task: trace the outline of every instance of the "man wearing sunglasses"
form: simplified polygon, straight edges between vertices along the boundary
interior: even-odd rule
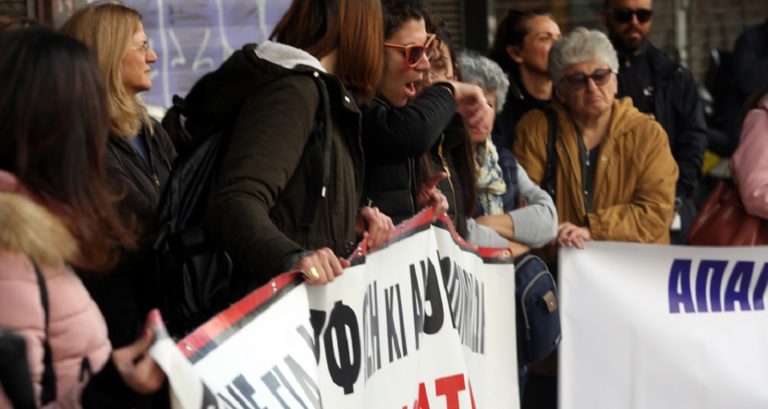
[[[696,213],[692,197],[698,186],[703,155],[707,144],[707,128],[697,91],[697,86],[690,72],[666,56],[649,41],[653,15],[652,0],[606,0],[604,4],[603,19],[610,38],[619,56],[618,97],[630,96],[634,104],[640,111],[653,114],[668,134],[670,146],[681,173],[676,186],[675,219],[671,227],[671,236],[673,244],[686,244],[689,227]]]

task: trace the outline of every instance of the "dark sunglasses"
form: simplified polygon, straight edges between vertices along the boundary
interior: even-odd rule
[[[621,7],[622,8],[608,8],[607,11],[608,13],[612,14],[617,21],[623,23],[627,23],[632,21],[633,15],[637,17],[638,22],[642,23],[646,23],[651,19],[653,14],[653,10],[647,9],[633,9]]]
[[[413,44],[409,45],[402,45],[384,42],[384,47],[400,49],[404,51],[404,62],[406,66],[411,67],[418,65],[422,58],[426,56],[427,60],[432,50],[432,44],[435,38],[435,34],[428,34],[427,40],[424,45]]]
[[[606,85],[612,73],[611,69],[596,69],[592,74],[578,73],[567,76],[563,79],[573,88],[587,88],[589,79],[591,79],[598,86]]]

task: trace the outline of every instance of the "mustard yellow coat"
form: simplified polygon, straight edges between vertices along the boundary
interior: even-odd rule
[[[581,225],[588,219],[592,240],[641,242],[669,244],[669,230],[674,213],[675,187],[678,176],[678,168],[670,150],[666,133],[652,116],[639,112],[632,104],[629,98],[614,101],[608,133],[600,143],[592,195],[593,213],[587,214],[582,191],[582,173],[577,136],[573,121],[563,105],[556,102],[552,104],[558,119],[559,135],[556,145],[558,160],[556,171],[556,206],[560,221]],[[544,176],[547,157],[548,123],[545,114],[539,110],[533,110],[524,116],[518,124],[513,150],[519,162],[534,182],[540,184]]]

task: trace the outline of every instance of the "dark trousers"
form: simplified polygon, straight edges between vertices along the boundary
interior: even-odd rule
[[[690,229],[697,212],[693,200],[689,198],[684,200],[683,198],[681,206],[677,211],[679,212],[681,220],[681,229],[676,231],[670,231],[671,244],[677,244],[684,245],[688,243],[688,237]]]
[[[545,375],[534,373],[528,373],[522,397],[521,409],[557,409],[557,399],[558,395],[557,384],[557,376]]]

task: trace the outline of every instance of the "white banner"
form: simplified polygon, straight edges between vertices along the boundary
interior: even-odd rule
[[[472,249],[456,241],[449,230],[426,223],[417,225],[387,247],[368,255],[361,252],[344,274],[326,286],[297,285],[296,275],[283,275],[219,315],[180,342],[175,352],[154,348],[178,396],[188,389],[196,396],[186,404],[177,399],[177,408],[382,408],[451,408],[518,408],[515,324],[514,268],[508,251]],[[189,372],[172,361],[188,358],[191,368],[205,385],[180,382]]]
[[[768,279],[768,248],[714,248],[590,242],[585,250],[561,250],[560,261],[562,343],[560,347],[560,409],[670,408],[681,409],[721,408],[768,409],[768,313],[765,308]]]

